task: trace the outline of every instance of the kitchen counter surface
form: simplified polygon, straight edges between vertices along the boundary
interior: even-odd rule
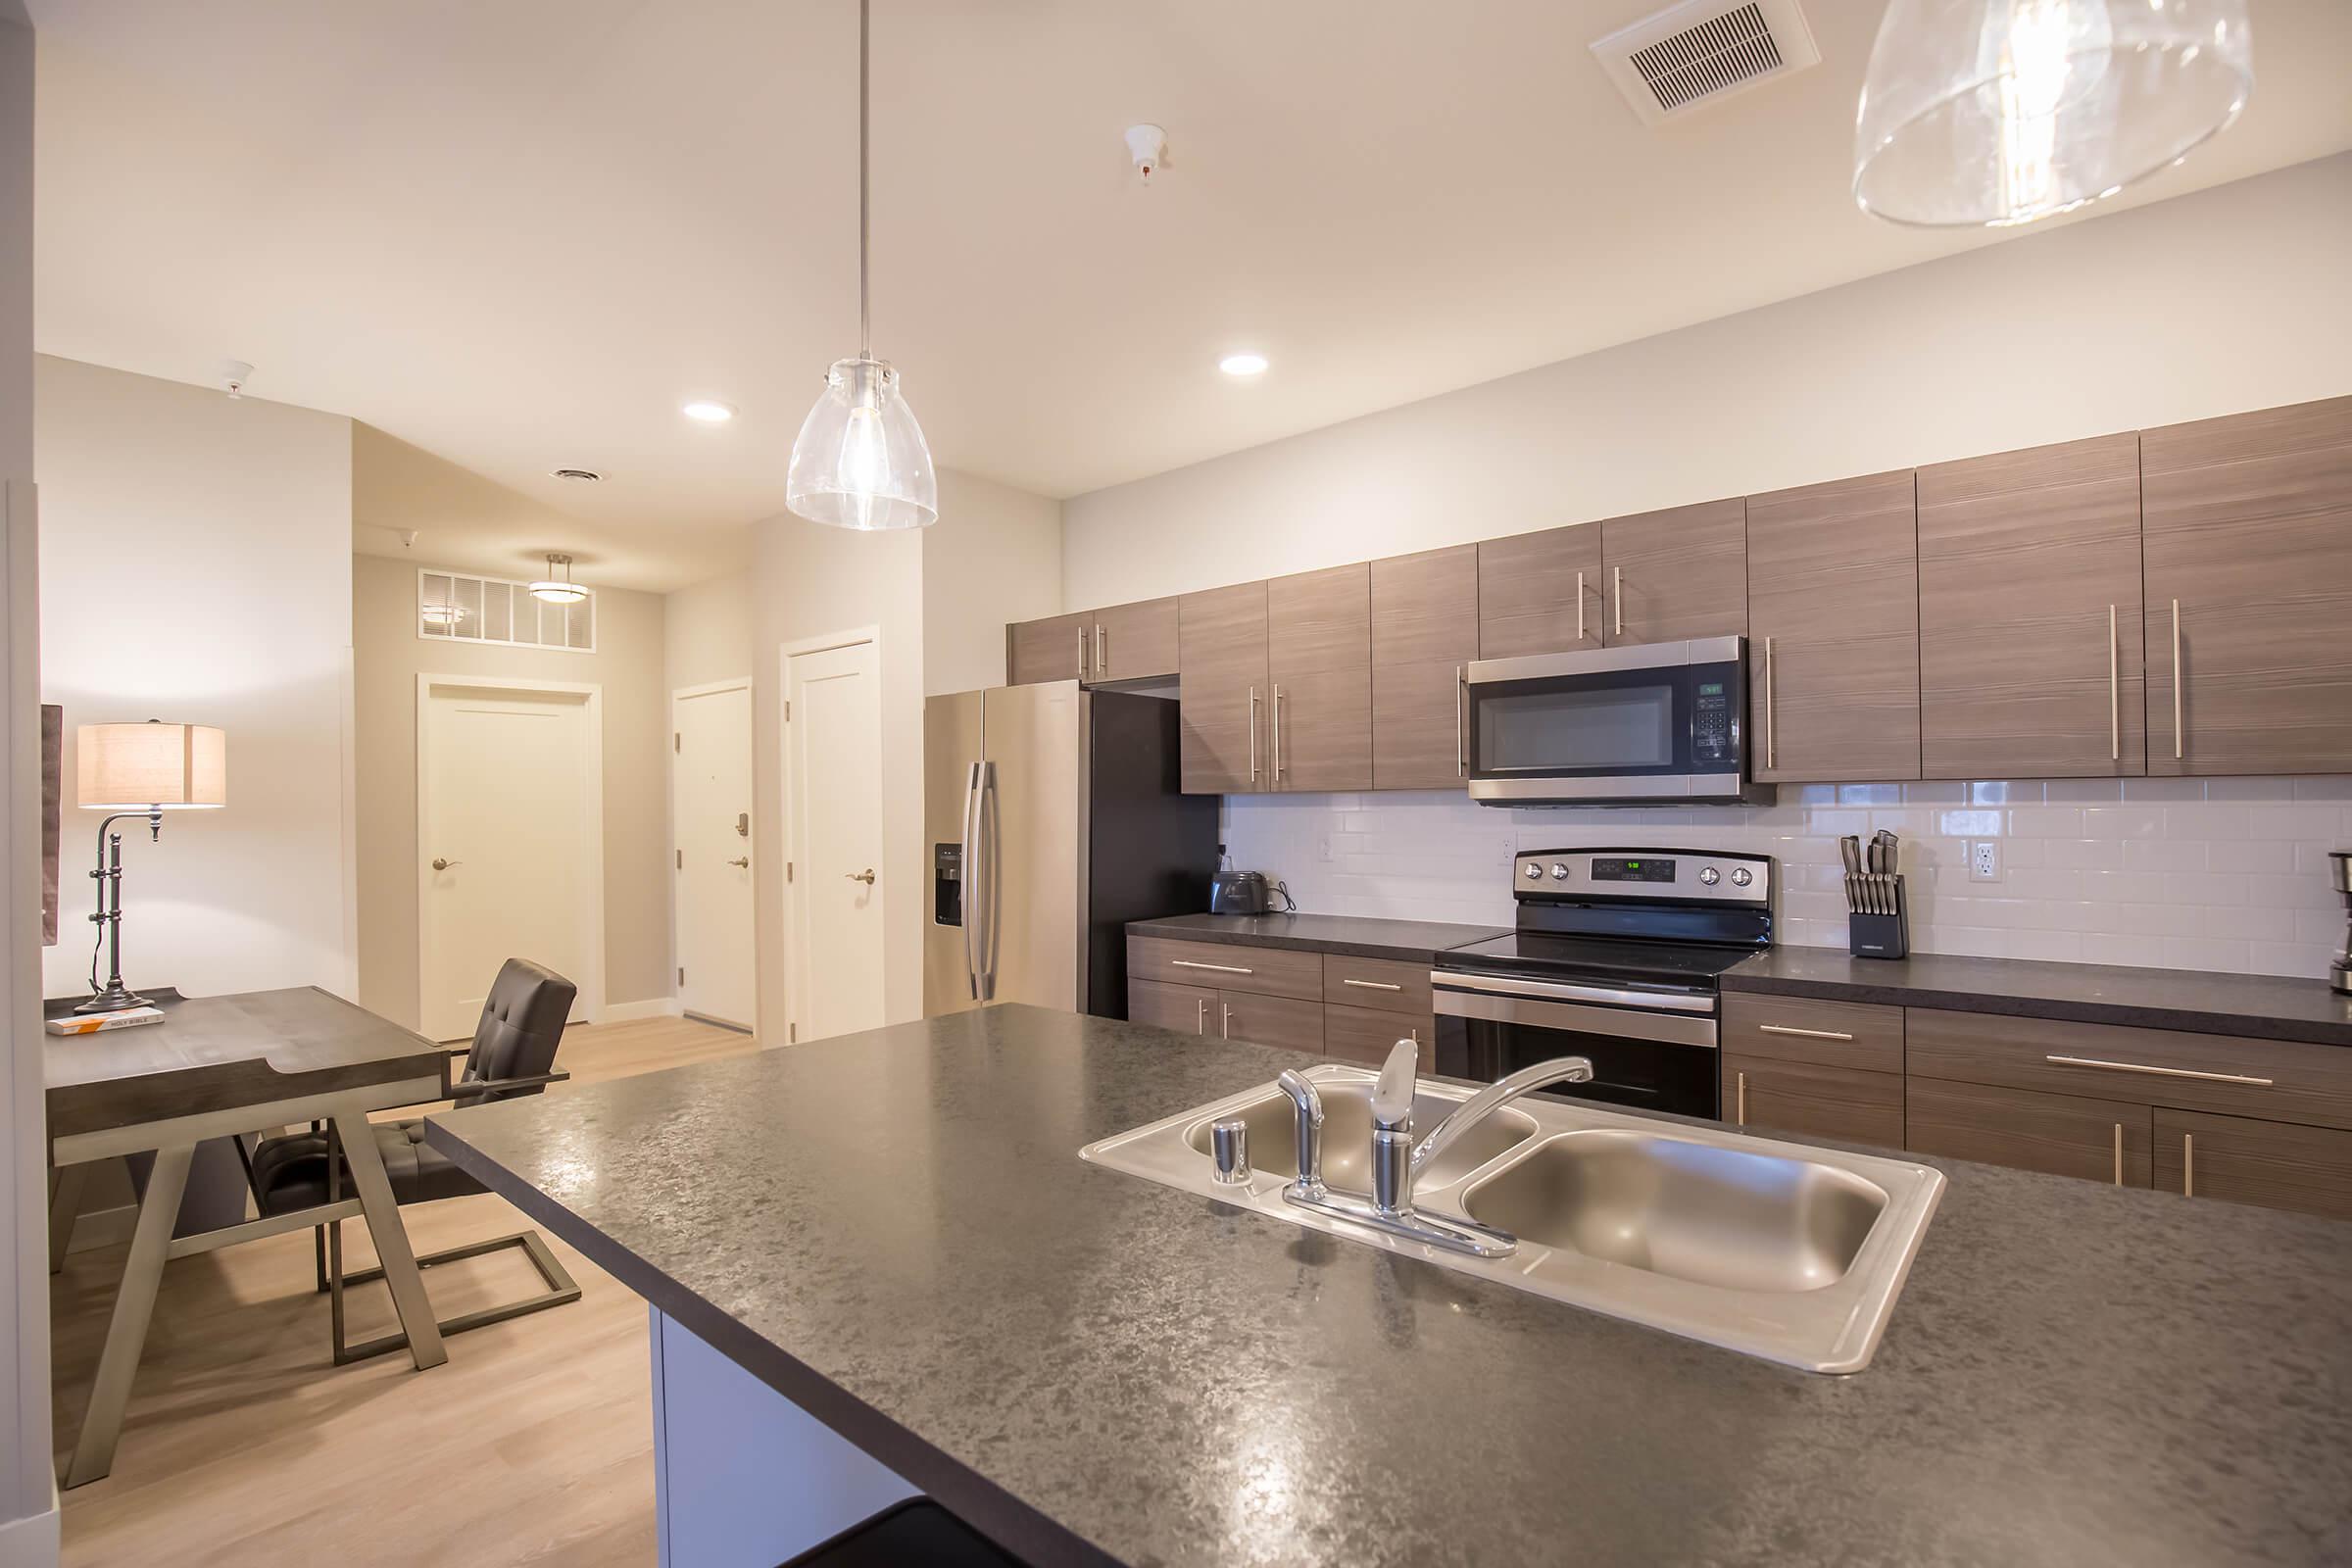
[[[1740,991],[2352,1046],[2352,998],[2334,993],[2324,980],[1921,954],[1899,960],[1855,958],[1842,949],[1782,946],[1741,962],[1721,977],[1726,991]]]
[[[2352,1224],[1942,1160],[1951,1181],[1873,1365],[1851,1378],[1814,1376],[1562,1305],[1394,1253],[1270,1221],[1078,1159],[1081,1145],[1271,1078],[1301,1054],[1009,1005],[432,1116],[427,1139],[714,1348],[1032,1563],[1228,1564],[1644,1563],[2343,1563],[2352,1550]]]
[[[1281,913],[1251,916],[1201,913],[1129,922],[1129,934],[1183,940],[1293,948],[1361,957],[1426,962],[1438,953],[1509,934],[1509,928],[1309,913]]]

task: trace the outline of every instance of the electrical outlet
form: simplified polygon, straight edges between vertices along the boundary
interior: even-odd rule
[[[1319,838],[1318,843],[1320,859],[1325,862],[1332,862],[1335,858],[1331,837],[1325,834]]]
[[[1999,840],[1977,840],[1969,844],[1969,879],[1976,882],[1998,882],[2002,880]]]

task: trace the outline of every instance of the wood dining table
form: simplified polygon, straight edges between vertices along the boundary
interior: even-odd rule
[[[75,1488],[109,1474],[166,1262],[172,1259],[350,1218],[366,1218],[416,1370],[437,1366],[448,1358],[368,1119],[370,1111],[448,1098],[448,1049],[314,986],[199,998],[156,997],[164,1021],[88,1035],[46,1038],[45,1068],[53,1233],[70,1228],[92,1161],[146,1152],[153,1156],[85,1416],[62,1484]],[[316,1206],[175,1237],[174,1227],[198,1144],[310,1121],[331,1125],[345,1152],[353,1196]]]

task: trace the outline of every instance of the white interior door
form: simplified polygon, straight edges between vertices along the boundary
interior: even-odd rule
[[[473,1034],[490,985],[508,956],[528,957],[575,981],[574,1019],[590,1016],[601,998],[602,859],[600,706],[593,691],[481,687],[424,677],[419,692],[420,1024],[434,1039],[455,1040]]]
[[[673,696],[673,828],[678,995],[685,1012],[749,1029],[756,1014],[756,987],[751,826],[752,791],[751,690],[748,681],[683,691]]]
[[[785,768],[788,1011],[801,1042],[878,1027],[885,1021],[879,680],[878,646],[868,640],[785,656]]]

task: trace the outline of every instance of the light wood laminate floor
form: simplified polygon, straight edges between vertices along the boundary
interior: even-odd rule
[[[338,1369],[330,1363],[327,1298],[314,1293],[313,1242],[307,1230],[169,1264],[112,1476],[63,1495],[66,1568],[125,1564],[270,1566],[316,1560],[352,1568],[368,1565],[649,1564],[655,1560],[654,1484],[645,1304],[560,1241],[549,1241],[584,1291],[579,1302],[453,1337],[447,1365],[416,1374],[399,1352]],[[120,1245],[74,1253],[51,1286],[58,1454],[73,1446],[125,1251]],[[750,1037],[691,1021],[669,1019],[572,1029],[558,1060],[581,1084],[740,1054],[757,1049]],[[540,1290],[526,1260],[513,1250],[428,1270],[426,1284],[441,1317]],[[402,1210],[417,1252],[514,1232],[529,1223],[500,1198],[479,1195]],[[349,1332],[356,1341],[398,1327],[382,1285],[352,1292]],[[373,1262],[364,1222],[345,1226],[348,1267]]]

